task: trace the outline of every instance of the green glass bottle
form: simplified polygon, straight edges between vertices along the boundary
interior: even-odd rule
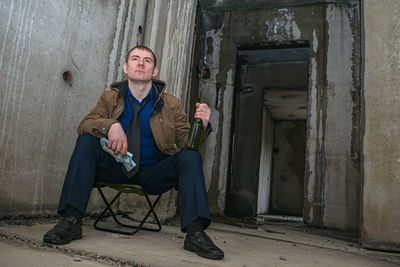
[[[197,118],[196,118],[192,125],[191,129],[187,143],[186,148],[189,149],[193,150],[198,151],[200,146],[201,141],[204,130],[204,127],[201,119]]]

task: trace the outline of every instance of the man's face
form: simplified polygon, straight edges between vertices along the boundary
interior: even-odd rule
[[[142,49],[134,49],[129,53],[128,61],[124,63],[123,68],[124,73],[127,75],[128,79],[134,82],[148,82],[152,80],[158,73],[158,68],[154,64],[154,59],[152,53],[146,50]]]

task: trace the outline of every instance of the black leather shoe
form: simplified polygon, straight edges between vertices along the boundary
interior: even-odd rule
[[[67,244],[73,240],[82,238],[82,229],[81,225],[77,220],[77,219],[73,217],[63,218],[49,231],[44,235],[43,242],[47,243],[59,245]]]
[[[201,230],[202,231],[198,231],[191,234],[187,234],[184,243],[184,249],[189,251],[196,252],[196,254],[202,257],[210,259],[222,259],[224,256],[224,252],[215,245],[205,232]]]

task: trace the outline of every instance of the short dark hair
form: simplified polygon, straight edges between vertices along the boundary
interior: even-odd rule
[[[127,64],[129,57],[130,53],[134,50],[137,49],[141,50],[145,50],[151,53],[153,57],[154,61],[154,66],[157,66],[157,61],[156,56],[152,50],[146,46],[142,45],[136,45],[136,46],[132,48],[128,51],[126,55],[126,59],[125,61]]]

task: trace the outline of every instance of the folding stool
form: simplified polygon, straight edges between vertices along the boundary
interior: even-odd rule
[[[95,185],[99,192],[106,205],[106,207],[94,223],[94,228],[98,230],[115,233],[128,235],[132,235],[136,233],[141,229],[155,232],[160,231],[162,226],[154,209],[162,195],[162,193],[158,195],[155,201],[152,203],[149,198],[149,195],[141,186],[133,184],[112,184],[104,182],[98,181]],[[121,193],[133,193],[141,195],[145,197],[148,205],[149,209],[144,217],[140,220],[136,220],[128,216],[125,216],[132,221],[136,221],[139,223],[133,224],[127,224],[123,223],[118,220],[117,215],[112,209],[112,204],[120,197]],[[118,230],[110,228],[102,227],[97,225],[100,220],[106,217],[107,210],[109,211],[113,218],[116,224],[124,228],[133,229],[135,230]],[[103,187],[110,187],[118,192],[113,199],[109,202],[105,196],[102,190]],[[151,213],[157,223],[157,228],[149,228],[143,226]]]

